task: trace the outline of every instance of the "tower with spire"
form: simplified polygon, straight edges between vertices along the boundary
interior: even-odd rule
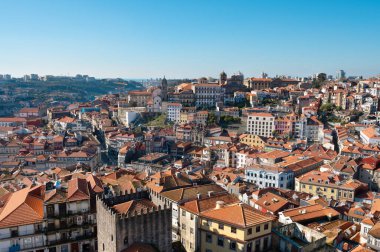
[[[161,94],[162,102],[167,101],[168,99],[168,86],[167,81],[165,77],[165,75],[161,82]]]

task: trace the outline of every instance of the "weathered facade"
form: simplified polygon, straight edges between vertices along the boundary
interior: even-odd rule
[[[131,213],[123,214],[119,214],[110,207],[116,203],[126,202],[131,199],[138,199],[144,197],[145,193],[138,193],[119,197],[115,199],[107,200],[97,198],[98,241],[98,251],[115,252],[119,252],[135,243],[145,243],[150,244],[157,248],[160,251],[171,251],[171,207],[165,207],[161,208],[161,206],[145,209],[141,209],[141,211],[135,211]]]

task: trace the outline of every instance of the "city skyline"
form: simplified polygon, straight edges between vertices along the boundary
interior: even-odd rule
[[[348,76],[362,75],[366,77],[380,74],[380,64],[378,60],[380,52],[377,47],[377,42],[380,37],[379,27],[380,19],[376,12],[380,3],[375,1],[290,1],[261,1],[193,1],[189,2],[161,1],[127,2],[115,1],[109,4],[98,1],[65,2],[61,3],[30,1],[3,1],[2,6],[3,13],[0,17],[0,29],[2,30],[0,72],[20,77],[24,74],[36,73],[40,75],[74,75],[81,73],[99,78],[116,77],[132,79],[143,79],[165,75],[170,78],[196,78],[202,76],[216,76],[223,70],[230,75],[240,70],[246,76],[259,76],[262,71],[267,72],[271,77],[277,74],[303,77],[322,72],[335,76],[338,69],[344,69]]]

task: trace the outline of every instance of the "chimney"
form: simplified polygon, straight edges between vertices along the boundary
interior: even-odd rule
[[[181,175],[180,172],[176,172],[175,174],[178,179]]]
[[[200,199],[201,197],[201,193],[197,193],[197,199]]]
[[[211,197],[214,192],[215,191],[208,191],[208,197]]]
[[[225,202],[223,201],[217,201],[216,204],[216,208],[214,209],[220,209],[224,207]]]

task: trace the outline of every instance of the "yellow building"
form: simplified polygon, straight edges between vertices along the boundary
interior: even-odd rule
[[[263,148],[265,147],[265,142],[263,138],[257,135],[251,134],[242,134],[240,137],[240,143],[246,144],[252,147],[256,147]]]
[[[202,208],[208,208],[195,214],[191,207],[192,203],[180,207],[180,214],[185,215],[188,213],[192,221],[182,224],[184,229],[186,225],[190,226],[190,236],[186,234],[182,235],[182,243],[187,251],[213,252],[232,251],[252,252],[270,250],[272,241],[271,233],[273,218],[265,215],[246,204],[238,203],[234,200],[233,200],[219,201],[197,202],[198,209]],[[209,205],[206,207],[202,207],[202,205]],[[212,208],[209,207],[213,204]]]
[[[310,194],[322,196],[328,199],[341,200],[347,200],[354,201],[355,195],[361,192],[364,192],[368,190],[368,186],[361,182],[353,179],[345,180],[342,177],[331,172],[311,171],[295,179],[295,190],[301,192],[310,193]]]

